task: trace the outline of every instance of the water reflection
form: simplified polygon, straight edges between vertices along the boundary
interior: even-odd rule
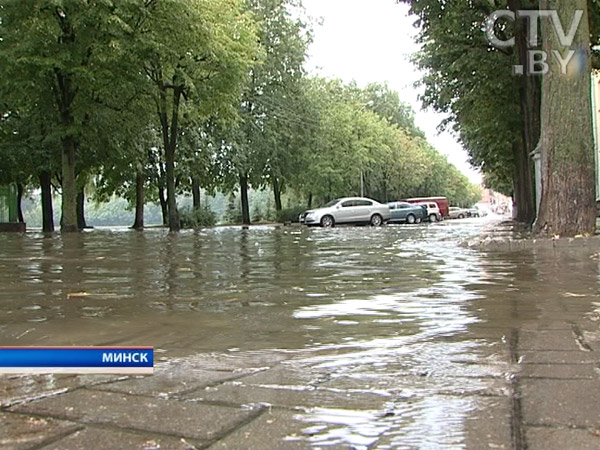
[[[597,294],[598,260],[587,254],[560,257],[554,252],[534,251],[506,254],[487,254],[461,246],[460,241],[480,234],[485,228],[482,221],[466,221],[461,224],[407,227],[312,229],[267,227],[245,230],[230,228],[170,234],[158,229],[142,233],[114,230],[64,236],[33,234],[0,236],[0,300],[4,313],[0,318],[2,345],[155,345],[164,361],[192,361],[200,354],[243,355],[257,353],[285,355],[287,367],[302,386],[310,386],[323,404],[304,408],[295,417],[305,433],[299,438],[315,446],[350,446],[357,448],[457,448],[469,441],[469,420],[495,402],[507,402],[510,376],[518,369],[509,348],[513,330],[522,326],[553,327],[557,311],[564,315],[600,317]],[[368,393],[368,402],[353,408],[336,406],[336,399],[360,398]],[[256,385],[279,394],[295,383],[264,382]],[[252,385],[252,381],[243,379],[238,383]]]

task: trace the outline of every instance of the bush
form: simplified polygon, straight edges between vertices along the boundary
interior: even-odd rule
[[[307,208],[303,206],[296,206],[284,209],[283,209],[277,213],[277,221],[281,223],[292,222],[299,222],[299,215],[307,210]]]
[[[228,202],[224,216],[223,221],[227,224],[240,224],[242,221],[242,215],[241,206],[239,201],[233,193],[229,197]]]
[[[264,219],[261,208],[259,208],[256,204],[253,209],[252,216],[252,222],[260,222]]]
[[[210,227],[216,225],[216,214],[207,206],[197,209],[184,208],[180,212],[180,217],[181,227],[185,229],[192,229],[204,227]]]

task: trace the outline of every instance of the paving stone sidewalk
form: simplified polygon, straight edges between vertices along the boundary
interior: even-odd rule
[[[0,449],[195,449],[416,448],[425,434],[413,425],[426,423],[417,415],[424,410],[423,402],[436,402],[446,408],[437,418],[439,427],[449,432],[456,426],[461,430],[457,448],[492,448],[541,450],[600,449],[600,357],[596,318],[576,322],[563,318],[570,310],[566,306],[561,314],[549,312],[541,319],[518,327],[473,327],[463,341],[485,343],[476,359],[455,358],[452,365],[432,374],[399,369],[371,380],[318,367],[319,354],[301,355],[259,352],[237,355],[198,355],[181,363],[175,359],[158,366],[154,376],[142,377],[42,375],[38,376],[4,376],[0,378]]]

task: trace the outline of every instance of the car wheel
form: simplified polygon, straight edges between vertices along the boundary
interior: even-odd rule
[[[414,224],[416,221],[416,219],[414,215],[410,214],[407,217],[407,223],[410,224]]]
[[[462,214],[461,214],[457,217],[460,219],[464,219],[466,217]]]
[[[429,217],[430,222],[433,223],[437,222],[437,216],[435,214],[431,214]]]
[[[376,214],[371,217],[370,224],[375,227],[380,226],[383,224],[383,219],[381,215],[377,214]]]
[[[422,218],[418,218],[417,220],[416,218],[416,223],[418,224],[422,223],[423,218],[422,220]]]
[[[335,224],[333,217],[331,215],[327,215],[323,217],[322,216],[320,223],[322,227],[326,228],[330,228],[334,226]]]

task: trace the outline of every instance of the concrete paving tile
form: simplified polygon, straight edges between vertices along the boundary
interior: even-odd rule
[[[509,397],[492,399],[481,398],[477,400],[476,406],[467,417],[465,424],[465,436],[464,441],[466,449],[508,449],[512,448],[511,441],[511,401]]]
[[[126,393],[136,395],[146,395],[160,397],[170,397],[178,393],[202,388],[211,384],[218,383],[237,378],[244,373],[255,373],[253,372],[227,371],[215,371],[193,370],[193,371],[182,373],[180,372],[172,373],[168,371],[156,371],[153,376],[137,377],[122,381],[100,385],[93,388],[97,390]]]
[[[158,450],[162,449],[177,450],[191,450],[196,449],[199,444],[192,440],[167,436],[162,436],[146,432],[129,432],[111,429],[97,429],[88,427],[71,434],[64,438],[49,445],[42,447],[41,450],[88,450],[92,446],[97,449],[126,450]]]
[[[210,450],[221,449],[235,449],[270,450],[274,449],[289,450],[297,450],[314,448],[311,444],[309,439],[311,435],[309,424],[295,419],[295,413],[289,411],[269,410],[264,412],[261,416],[230,434],[210,447]]]
[[[597,427],[599,423],[598,406],[600,402],[600,382],[588,380],[556,380],[524,379],[521,384],[523,422],[528,425],[541,425],[567,427]]]
[[[159,354],[155,354],[156,363],[155,370],[187,371],[196,370],[221,371],[246,370],[266,369],[271,368],[291,357],[287,354],[269,350],[261,351],[235,352],[215,354],[211,353],[202,353],[194,355],[190,355],[190,349],[185,347],[182,351],[186,356],[178,357],[169,356],[164,358]],[[176,352],[178,348],[169,348],[169,352]]]
[[[380,439],[368,448],[380,450],[413,449],[420,448],[464,448],[468,449],[511,448],[511,427],[510,400],[506,398],[431,396],[417,400],[404,410],[404,405],[398,405],[393,416],[387,415],[377,422],[383,427]]]
[[[470,395],[508,396],[508,382],[503,378],[487,378],[439,376],[419,376],[412,375],[400,377],[381,376],[371,377],[337,377],[321,385],[319,387],[360,392],[377,391],[387,393],[392,396],[400,396],[455,395],[459,396]]]
[[[525,364],[529,363],[536,364],[594,364],[600,362],[600,353],[596,352],[570,351],[525,351],[519,354],[519,362]]]
[[[147,431],[193,439],[206,440],[213,438],[226,430],[231,429],[250,417],[253,411],[237,408],[231,408],[207,405],[190,402],[131,396],[122,394],[81,389],[73,392],[12,407],[11,410],[26,413],[32,413],[81,422],[112,425],[116,427]]]
[[[0,376],[0,406],[5,407],[15,403],[57,394],[76,388],[83,386],[95,385],[112,380],[117,380],[124,377],[109,375],[69,375],[47,374],[45,375],[4,375]]]
[[[509,345],[499,340],[495,342],[485,342],[475,349],[466,352],[462,354],[447,355],[442,354],[443,359],[443,363],[458,364],[507,364],[511,362],[512,358]],[[427,367],[440,367],[440,362],[436,361],[427,361]]]
[[[244,405],[255,404],[266,404],[276,406],[293,408],[298,407],[304,408],[311,407],[367,408],[378,410],[389,398],[379,394],[317,388],[249,386],[233,382],[228,382],[216,387],[194,392],[184,396],[185,399],[225,402]]]
[[[525,378],[547,378],[570,379],[597,379],[597,375],[595,370],[596,366],[591,364],[520,364],[521,369],[519,373],[520,377]]]
[[[559,330],[568,331],[572,330],[572,324],[559,317],[553,319],[545,318],[541,318],[534,322],[525,323],[521,328],[521,332],[540,331],[548,331]]]
[[[486,339],[501,340],[508,340],[512,332],[512,328],[509,326],[505,327],[487,326],[478,324],[478,325],[469,326],[467,332],[460,335],[467,338],[472,339],[481,339],[488,340]]]
[[[246,385],[253,385],[258,386],[265,385],[288,386],[315,386],[324,381],[330,378],[330,370],[320,370],[287,364],[282,364],[266,371],[262,371],[240,378],[239,381]]]
[[[456,363],[441,367],[437,367],[427,373],[428,376],[437,377],[445,377],[484,378],[488,377],[499,378],[504,378],[510,374],[519,370],[518,366],[507,364],[471,364]]]
[[[10,413],[0,413],[0,448],[17,450],[24,449],[28,449],[34,446],[38,446],[68,434],[76,431],[81,426],[71,422],[47,418],[42,418]]]
[[[536,331],[522,331],[519,333],[518,348],[519,353],[530,350],[544,350],[567,351],[580,351],[580,347],[578,346],[573,333],[571,330],[562,330],[542,331],[538,330]]]
[[[567,449],[588,450],[597,450],[600,446],[600,435],[591,432],[587,430],[559,428],[533,427],[526,427],[525,434],[528,450],[563,450]]]
[[[592,326],[586,324],[586,327],[580,327],[582,334],[583,339],[592,349],[596,351],[600,350],[600,330],[597,323],[592,323]]]

